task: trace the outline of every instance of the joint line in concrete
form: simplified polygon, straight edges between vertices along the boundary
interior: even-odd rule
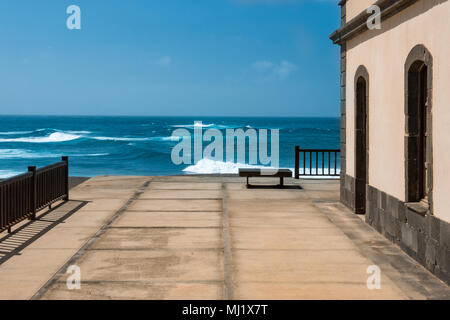
[[[65,274],[68,267],[72,265],[76,264],[76,262],[107,230],[127,209],[144,191],[150,184],[152,180],[150,179],[145,182],[134,194],[108,221],[108,222],[101,227],[97,232],[88,242],[84,244],[82,248],[68,261],[47,281],[45,285],[34,294],[31,298],[31,300],[37,300],[41,299],[44,295],[53,285],[57,283],[60,278]]]
[[[227,194],[226,187],[225,183],[222,183],[222,196],[223,224],[223,230],[224,252],[224,262],[225,296],[225,300],[233,300],[234,298],[233,281],[232,276],[233,272],[232,267],[232,255],[230,234],[229,225],[229,218],[227,208]]]

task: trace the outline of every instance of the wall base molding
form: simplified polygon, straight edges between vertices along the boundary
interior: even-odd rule
[[[354,212],[355,212],[356,197],[355,188],[356,183],[356,179],[348,175],[342,173],[341,178],[341,190],[340,188],[341,195],[340,193],[341,202]]]
[[[420,214],[407,206],[404,202],[369,185],[366,188],[366,222],[389,240],[402,248],[407,254],[420,263],[430,271],[445,282],[450,285],[450,224],[430,214]],[[344,191],[348,196],[348,200],[351,204],[352,199],[352,195],[351,191]],[[351,187],[351,182],[347,183]]]

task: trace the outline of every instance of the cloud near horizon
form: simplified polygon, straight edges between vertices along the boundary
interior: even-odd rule
[[[267,73],[276,75],[282,78],[284,78],[288,76],[297,69],[297,66],[289,61],[283,60],[278,64],[273,62],[264,60],[265,61],[257,61],[252,64],[252,67],[256,70]]]
[[[161,58],[157,60],[156,59],[156,64],[160,66],[166,67],[171,65],[172,61],[172,58],[170,56],[166,56]]]

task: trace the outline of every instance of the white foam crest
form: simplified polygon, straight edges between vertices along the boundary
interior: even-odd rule
[[[19,149],[0,149],[0,159],[28,159],[51,158],[57,158],[62,156],[62,154],[56,154],[41,152],[37,152],[29,150]],[[93,157],[108,156],[110,153],[93,153],[91,154],[75,154],[69,156],[71,157]]]
[[[92,132],[88,131],[84,131],[68,130],[56,130],[59,132],[71,134],[89,134]]]
[[[89,137],[89,138],[102,141],[128,141],[126,142],[135,141],[148,141],[151,139],[149,138],[141,138],[123,137],[105,137],[99,136],[101,137]]]
[[[179,141],[181,138],[177,136],[169,136],[167,137],[148,137],[144,138],[132,137],[87,137],[89,138],[102,141],[119,141],[128,142],[149,141]]]
[[[257,169],[261,168],[268,169],[276,169],[272,167],[268,167],[253,165],[244,164],[229,162],[217,161],[209,159],[202,159],[194,165],[189,166],[182,171],[195,174],[237,174],[239,168],[253,168]]]
[[[26,137],[16,138],[0,139],[0,142],[13,142],[34,143],[46,143],[63,142],[75,140],[80,138],[82,136],[78,135],[77,135],[59,132],[55,132],[45,137]]]
[[[34,132],[32,131],[10,131],[8,132],[0,132],[0,135],[12,135],[29,134]]]
[[[180,141],[181,139],[181,137],[179,136],[170,136],[168,137],[161,137],[161,141]]]
[[[109,153],[96,153],[92,154],[75,154],[69,156],[71,157],[96,157],[107,156],[111,154]]]
[[[54,157],[56,156],[48,153],[40,153],[27,150],[19,149],[0,149],[0,159],[26,159],[45,158],[49,158]]]
[[[5,179],[24,173],[22,172],[14,171],[10,170],[0,170],[0,179]]]
[[[196,124],[182,125],[172,125],[172,127],[181,128],[207,128],[212,127],[215,125],[213,124],[208,124],[194,123]]]
[[[239,168],[262,169],[267,169],[272,170],[277,169],[273,167],[269,167],[254,165],[243,164],[230,162],[217,161],[209,159],[203,159],[193,165],[189,166],[182,171],[192,174],[237,174],[239,169]],[[306,169],[304,173],[302,167],[300,170],[300,176],[305,178],[318,179],[328,179],[332,178],[339,179],[339,177],[327,176],[327,174],[334,174],[334,167],[329,171],[327,167],[324,171],[325,175],[322,176],[322,170],[320,167],[317,173],[321,176],[305,176],[305,174],[310,174],[309,169]],[[316,174],[316,170],[314,168],[311,173]],[[295,172],[294,168],[289,168],[293,173]],[[337,169],[337,173],[339,174],[341,170]]]

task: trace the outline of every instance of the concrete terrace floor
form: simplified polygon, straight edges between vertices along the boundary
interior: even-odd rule
[[[326,180],[288,180],[288,189],[279,189],[262,186],[277,183],[276,179],[254,179],[260,188],[245,189],[244,179],[227,176],[124,177],[102,176],[90,179],[71,190],[71,202],[58,204],[50,211],[41,213],[37,221],[25,222],[14,228],[14,234],[0,233],[0,299],[278,299],[450,299],[450,288],[426,270],[339,203],[339,182]],[[66,285],[67,269],[71,265],[79,266],[81,271],[81,290],[69,290]],[[381,270],[381,290],[367,289],[367,267],[377,265]]]

